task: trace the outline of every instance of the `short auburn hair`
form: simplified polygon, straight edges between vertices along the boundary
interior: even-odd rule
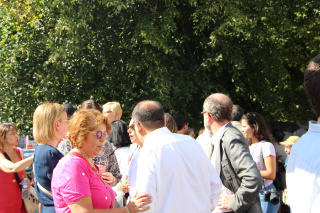
[[[13,131],[18,132],[18,130],[15,124],[11,123],[4,123],[0,124],[0,152],[4,152],[5,142],[6,136],[9,131]]]
[[[103,123],[106,127],[107,131],[111,132],[111,126],[109,122],[108,123],[108,118],[101,113],[98,112],[93,110],[81,110],[77,112],[76,112],[71,119],[68,125],[68,131],[69,133],[68,138],[73,147],[80,148],[83,146],[83,142],[88,134],[96,128],[99,124]]]
[[[44,103],[40,105],[36,108],[36,109],[33,116],[33,136],[36,142],[41,144],[45,144],[49,141],[53,139],[56,139],[56,133],[55,122],[61,119],[61,118],[66,111],[66,109],[63,105],[56,103]]]

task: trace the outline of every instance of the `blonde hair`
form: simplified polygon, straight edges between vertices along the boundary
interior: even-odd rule
[[[15,124],[11,123],[4,123],[0,124],[0,152],[4,152],[5,142],[6,136],[9,131],[14,131],[18,132],[18,130]]]
[[[62,114],[66,112],[66,108],[62,105],[57,103],[46,103],[39,105],[36,109],[33,116],[33,136],[36,142],[42,144],[46,144],[49,140],[56,139],[56,133],[55,122],[59,120],[64,115]]]
[[[121,118],[122,114],[122,110],[119,102],[109,102],[103,105],[103,109],[104,111],[106,107],[109,106],[111,107],[111,111],[113,112],[117,112],[119,116],[118,119],[119,121]]]
[[[83,142],[88,134],[96,128],[99,124],[103,123],[106,127],[107,131],[111,131],[111,126],[109,122],[108,123],[108,118],[101,113],[98,112],[93,110],[80,110],[72,117],[69,123],[68,128],[69,135],[68,138],[73,147],[80,148],[83,146]]]

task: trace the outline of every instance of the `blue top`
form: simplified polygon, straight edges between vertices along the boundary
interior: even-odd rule
[[[34,155],[34,178],[38,181],[40,185],[49,191],[51,191],[51,186],[52,174],[54,169],[59,161],[63,156],[63,154],[58,150],[52,146],[48,145],[38,145],[36,148]],[[52,206],[54,205],[52,197],[46,194],[35,184],[35,190],[37,194],[40,203],[44,204],[42,205]]]

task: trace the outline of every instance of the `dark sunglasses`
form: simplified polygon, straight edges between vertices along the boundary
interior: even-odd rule
[[[135,130],[135,123],[133,123],[133,124],[128,126],[128,129],[130,129],[130,128],[134,130]]]
[[[102,135],[104,135],[106,139],[107,137],[108,139],[108,132],[97,131],[95,132],[89,132],[94,134],[95,134],[95,135],[97,139],[101,139]]]

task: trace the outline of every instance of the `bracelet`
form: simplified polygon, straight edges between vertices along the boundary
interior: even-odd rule
[[[131,213],[130,212],[127,207],[128,206],[124,206],[125,210],[126,208],[127,213]]]

